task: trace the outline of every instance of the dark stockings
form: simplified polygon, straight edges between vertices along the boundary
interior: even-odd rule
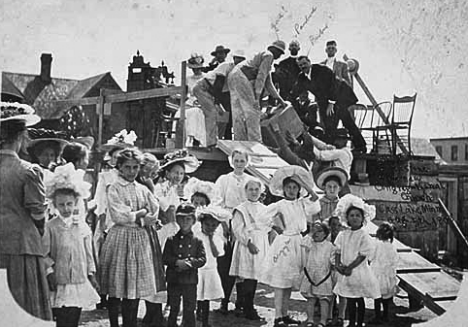
[[[203,301],[197,301],[197,319],[201,321],[203,327],[207,327],[210,326],[208,322],[209,318],[210,303],[209,300],[205,300]]]
[[[243,289],[244,311],[247,314],[253,311],[254,311],[254,299],[257,286],[257,280],[250,279],[246,279],[243,283]]]
[[[353,326],[355,326],[362,327],[364,319],[365,307],[365,303],[363,298],[347,298],[347,307],[349,318],[350,324],[348,325]],[[357,317],[356,315],[357,312]]]
[[[139,299],[123,299],[122,302],[121,307],[122,305],[122,311],[123,327],[137,327],[137,318],[139,302]]]
[[[119,308],[121,304],[121,300],[119,298],[109,297],[107,301],[107,306],[110,324],[110,327],[119,327],[118,319],[119,315]]]
[[[149,327],[157,327],[162,326],[163,322],[162,304],[160,303],[154,303],[146,301],[145,300],[146,312],[143,321],[144,324]]]

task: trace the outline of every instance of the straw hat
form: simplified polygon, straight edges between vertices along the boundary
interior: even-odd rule
[[[232,57],[237,57],[244,58],[245,60],[246,56],[243,50],[237,49],[239,50],[234,50],[232,54]]]
[[[279,40],[275,40],[268,48],[269,51],[271,48],[275,48],[281,51],[282,54],[284,54],[286,49],[286,45],[284,41]]]
[[[60,152],[69,142],[66,138],[68,137],[67,133],[62,131],[57,131],[49,129],[42,129],[28,128],[28,133],[30,140],[26,150],[34,152],[34,148],[43,142],[47,142],[56,143],[58,147]]]
[[[331,176],[335,177],[339,179],[342,187],[347,183],[348,177],[347,179],[347,174],[345,170],[339,167],[328,167],[320,172],[316,180],[317,187],[318,187],[323,190],[324,190],[325,186],[325,181]]]
[[[182,149],[169,153],[164,156],[164,165],[160,166],[160,170],[164,170],[171,166],[175,163],[180,162],[184,164],[186,173],[190,174],[194,172],[199,168],[200,164],[199,160],[185,149]]]
[[[269,185],[269,189],[272,194],[277,196],[284,197],[283,184],[284,179],[289,177],[299,184],[301,187],[300,196],[306,196],[308,192],[309,194],[313,194],[314,182],[311,173],[302,167],[293,165],[289,166],[285,166],[277,169],[270,181]]]
[[[35,110],[30,106],[26,104],[15,103],[5,102],[0,102],[0,124],[9,121],[15,120],[24,121],[26,126],[31,126],[36,124],[42,119],[37,115],[35,114]]]
[[[107,141],[108,142],[100,147],[104,150],[109,151],[115,148],[120,148],[133,147],[135,142],[138,138],[134,131],[132,129],[129,133],[126,129],[123,129],[112,137],[111,139]]]
[[[203,56],[196,53],[192,53],[190,58],[187,61],[187,67],[193,69],[199,68],[203,68],[204,60]]]

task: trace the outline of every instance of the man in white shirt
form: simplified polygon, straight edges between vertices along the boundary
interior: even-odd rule
[[[348,85],[352,87],[352,81],[349,73],[347,63],[343,62],[336,59],[337,45],[336,41],[332,40],[326,43],[325,51],[327,54],[327,59],[320,63],[330,68],[338,79],[345,81]]]
[[[325,148],[322,143],[319,147],[315,142],[316,141],[323,143],[317,139],[314,140],[314,151],[315,158],[319,161],[331,163],[331,166],[343,168],[347,173],[349,180],[350,176],[350,173],[353,160],[353,155],[350,148],[348,147],[349,137],[347,130],[343,128],[336,130],[334,137],[334,143],[335,149],[329,148]],[[324,150],[320,150],[321,147]]]
[[[234,62],[224,62],[220,64],[213,70],[208,72],[203,78],[198,81],[193,88],[193,93],[197,99],[205,116],[206,140],[207,147],[212,147],[217,144],[218,130],[217,117],[219,111],[230,110],[230,108],[221,108],[220,104],[223,103],[224,94],[229,91],[227,84],[227,77],[234,67],[237,64],[245,60],[244,52],[236,51],[233,55]]]

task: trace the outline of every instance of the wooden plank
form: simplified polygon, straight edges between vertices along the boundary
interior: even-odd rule
[[[460,288],[460,283],[454,278],[442,271],[440,272],[410,273],[406,274],[398,275],[399,278],[409,284],[415,289],[426,297],[430,297],[431,300],[442,299],[449,297],[457,296]]]
[[[185,126],[186,118],[185,104],[187,96],[186,73],[186,60],[181,63],[181,92],[180,108],[179,110],[180,116],[178,124],[176,126],[176,137],[175,144],[176,148],[181,148],[185,147],[186,139],[186,130]]]
[[[179,86],[180,87],[168,87],[164,88],[152,89],[141,91],[127,92],[129,93],[111,94],[106,96],[106,102],[111,103],[115,103],[132,101],[139,100],[161,97],[169,96],[182,93],[183,88]]]
[[[436,272],[440,271],[440,267],[430,262],[421,256],[416,253],[412,251],[410,252],[399,252],[399,260],[397,268],[397,273],[400,274],[404,273],[425,272]]]
[[[69,107],[77,105],[83,105],[81,106],[88,105],[97,105],[99,102],[99,97],[86,97],[88,98],[76,99],[72,99],[60,100],[50,101],[50,103],[54,103],[53,104],[58,106]]]
[[[251,154],[257,156],[274,156],[280,158],[276,154],[260,143],[251,141],[240,141],[222,140],[218,140],[217,146],[224,152],[229,156],[234,149],[239,149],[246,152],[250,155]]]

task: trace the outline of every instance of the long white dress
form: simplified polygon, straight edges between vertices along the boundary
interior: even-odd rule
[[[261,213],[265,210],[266,206],[259,202],[246,201],[235,208],[232,221],[232,228],[236,241],[233,252],[232,260],[229,275],[237,277],[241,279],[250,279],[259,280],[262,271],[262,267],[270,246],[268,238],[268,233],[271,229],[271,222],[273,221]],[[249,239],[260,251],[256,254],[251,254],[247,246]]]
[[[177,208],[180,203],[180,199],[177,188],[177,185],[171,185],[167,180],[161,183],[157,183],[154,188],[154,194],[159,201],[160,206],[161,210],[165,212],[172,205]],[[180,229],[178,224],[174,220],[173,222],[169,222],[163,225],[161,229],[158,230],[158,236],[160,243],[162,251],[167,239],[175,235]]]
[[[268,252],[261,275],[260,282],[276,288],[299,288],[302,267],[301,250],[302,232],[306,230],[307,226],[307,218],[320,211],[320,206],[319,201],[311,201],[309,197],[295,200],[288,200],[284,199],[270,205],[266,209],[265,215],[271,219],[281,213],[283,218],[275,224],[282,225],[283,233],[277,236],[273,242]]]
[[[399,258],[395,247],[392,242],[386,241],[376,240],[375,245],[375,251],[370,266],[379,283],[381,298],[386,299],[393,297],[398,292],[396,271]]]
[[[350,298],[359,298],[363,297],[376,299],[380,297],[380,291],[378,281],[369,266],[368,260],[373,254],[374,248],[372,240],[367,232],[362,228],[355,230],[344,230],[339,233],[335,241],[335,245],[341,256],[341,262],[345,265],[349,265],[360,255],[367,257],[360,265],[353,269],[350,276],[338,275],[338,280],[333,292],[340,296]]]
[[[209,300],[215,300],[224,298],[224,293],[220,277],[217,270],[217,261],[212,252],[209,237],[202,232],[201,223],[197,222],[192,228],[194,235],[203,241],[206,254],[206,264],[198,270],[197,301]],[[224,255],[222,235],[215,232],[213,237],[213,241],[218,251],[218,255],[220,256]]]
[[[334,245],[330,241],[326,240],[319,242],[314,242],[311,236],[307,235],[302,240],[304,268],[300,289],[301,293],[304,297],[316,297],[318,298],[329,297],[333,295],[333,285],[331,273],[336,250]],[[315,285],[313,285],[308,279],[310,278]],[[307,271],[308,276],[304,273]]]

